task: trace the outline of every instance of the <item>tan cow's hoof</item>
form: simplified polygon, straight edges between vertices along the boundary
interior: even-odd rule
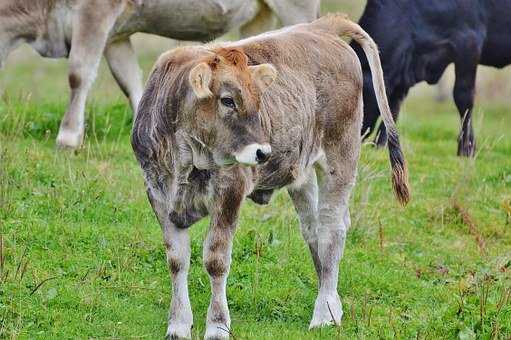
[[[58,147],[63,148],[71,149],[75,149],[79,148],[82,144],[82,142],[83,138],[82,133],[70,130],[62,129],[60,129],[57,138],[56,142]]]

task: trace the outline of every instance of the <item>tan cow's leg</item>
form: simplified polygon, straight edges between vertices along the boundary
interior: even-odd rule
[[[288,26],[300,23],[310,22],[318,18],[320,13],[320,0],[264,0],[277,16],[280,20],[283,26]]]
[[[113,75],[119,85],[126,96],[129,98],[131,106],[135,116],[136,114],[138,105],[141,99],[143,91],[142,80],[142,72],[138,64],[137,58],[129,38],[127,38],[107,44],[104,54]]]
[[[282,26],[287,26],[302,23],[310,22],[314,20],[319,16],[320,4],[319,0],[259,0],[260,10],[254,18],[240,28],[240,33],[242,37],[247,37],[262,33],[277,28],[279,18]]]
[[[106,9],[98,8],[88,8],[86,4],[81,8],[77,9],[75,24],[73,28],[72,45],[69,58],[69,83],[71,90],[70,104],[62,120],[57,138],[57,144],[62,147],[76,148],[80,146],[83,140],[85,124],[84,119],[84,113],[87,96],[90,88],[96,77],[96,74],[108,35],[115,22],[120,10],[110,8]]]
[[[277,18],[274,14],[272,10],[264,1],[260,0],[260,8],[257,14],[252,20],[245,24],[240,28],[240,33],[242,37],[247,37],[259,34],[276,28],[278,23]]]
[[[211,289],[211,299],[207,314],[205,339],[228,339],[230,331],[230,318],[226,295],[226,286],[231,260],[232,243],[239,213],[239,208],[244,197],[244,183],[230,176],[224,179],[219,179],[217,188],[214,195],[217,199],[211,215],[211,224],[206,238],[204,244],[203,253],[204,265],[210,277]],[[227,189],[224,183],[229,183]]]
[[[151,205],[161,225],[166,251],[167,260],[172,282],[172,296],[169,314],[167,333],[167,337],[172,339],[177,338],[191,338],[191,330],[193,322],[193,316],[189,298],[187,278],[190,265],[190,259],[191,253],[189,232],[187,228],[179,228],[169,220],[169,213],[163,204],[157,201],[148,194]]]

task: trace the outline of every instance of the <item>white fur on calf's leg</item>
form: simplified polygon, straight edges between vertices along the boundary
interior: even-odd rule
[[[307,242],[319,280],[321,280],[321,264],[318,252],[318,237],[317,233],[318,223],[318,187],[315,169],[313,167],[302,184],[298,187],[290,187],[288,190],[290,196],[292,200],[300,220],[300,226],[303,238]]]
[[[342,170],[329,168],[321,184],[319,202],[319,226],[317,231],[318,237],[318,251],[321,264],[321,275],[319,291],[315,306],[310,328],[334,324],[340,324],[343,315],[342,306],[337,290],[339,271],[339,263],[343,255],[347,231],[349,227],[349,212],[348,207],[349,197],[355,181],[355,167],[351,168],[345,165]],[[337,174],[344,174],[341,179]]]
[[[231,321],[227,303],[226,290],[227,278],[230,266],[232,245],[232,239],[234,230],[229,227],[223,228],[212,226],[204,243],[203,255],[205,267],[210,277],[211,287],[211,300],[208,309],[206,325],[205,339],[229,339],[230,325]]]
[[[191,329],[193,322],[193,317],[188,292],[187,278],[189,269],[190,257],[191,253],[190,246],[190,239],[188,229],[180,229],[170,223],[164,230],[164,237],[166,248],[167,260],[172,280],[172,295],[167,332],[167,336],[171,338],[191,338]]]
[[[343,315],[342,306],[337,290],[339,270],[339,263],[343,254],[347,229],[346,220],[347,206],[338,208],[332,207],[323,207],[320,211],[320,226],[318,229],[318,250],[321,263],[321,275],[319,291],[315,304],[313,316],[310,324],[310,328],[325,326],[325,325],[340,324]]]
[[[175,226],[169,219],[169,214],[166,205],[154,198],[152,194],[148,190],[148,196],[154,211],[157,216],[161,226],[166,250],[166,255],[172,283],[172,295],[169,313],[167,336],[172,339],[191,338],[191,330],[193,322],[193,317],[189,297],[187,279],[190,263],[191,250],[190,247],[190,238],[188,229],[181,229]]]
[[[215,201],[211,207],[211,221],[207,236],[204,243],[203,254],[204,266],[210,276],[211,288],[211,299],[207,314],[205,339],[228,339],[230,335],[230,325],[231,321],[227,302],[226,291],[227,278],[230,270],[232,245],[235,230],[237,226],[240,206],[246,194],[246,177],[249,172],[240,168],[236,168],[220,173],[213,184]]]

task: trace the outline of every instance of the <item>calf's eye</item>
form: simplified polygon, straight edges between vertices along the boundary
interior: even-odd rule
[[[236,105],[233,99],[234,98],[228,97],[224,97],[220,99],[222,100],[221,101],[222,105],[232,109],[235,109],[236,107]]]

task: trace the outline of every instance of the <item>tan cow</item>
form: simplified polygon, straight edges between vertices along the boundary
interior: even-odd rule
[[[363,81],[360,63],[352,48],[339,37],[345,34],[361,44],[369,60],[379,107],[390,137],[388,142],[394,190],[400,202],[406,204],[409,199],[406,164],[399,144],[398,135],[388,105],[377,47],[371,38],[357,25],[342,15],[330,15],[309,24],[301,24],[241,41],[198,47],[181,48],[168,52],[159,59],[148,81],[137,115],[132,134],[133,149],[144,173],[149,200],[161,225],[173,287],[167,335],[173,338],[189,338],[193,321],[187,286],[187,278],[190,262],[190,237],[187,228],[206,215],[212,216],[203,251],[204,265],[211,279],[212,294],[207,316],[205,339],[227,338],[230,320],[226,295],[226,283],[231,261],[232,242],[238,219],[240,206],[246,197],[265,204],[273,191],[286,186],[299,216],[303,235],[310,249],[319,281],[319,288],[310,328],[341,322],[342,308],[337,289],[339,265],[350,221],[348,206],[350,193],[354,185],[361,143],[360,135],[363,111],[362,89]]]
[[[62,121],[56,142],[61,146],[75,148],[81,145],[83,139],[85,123],[84,111],[88,92],[95,78],[102,54],[106,57],[111,71],[124,93],[129,97],[132,108],[136,110],[142,94],[142,75],[130,41],[130,36],[139,31],[184,40],[209,41],[234,28],[241,27],[241,33],[245,35],[273,28],[277,18],[284,25],[313,21],[319,11],[319,0],[1,0],[0,5],[0,67],[10,51],[23,42],[30,43],[43,57],[58,58],[69,57],[69,85],[71,89],[71,97],[69,107]]]

